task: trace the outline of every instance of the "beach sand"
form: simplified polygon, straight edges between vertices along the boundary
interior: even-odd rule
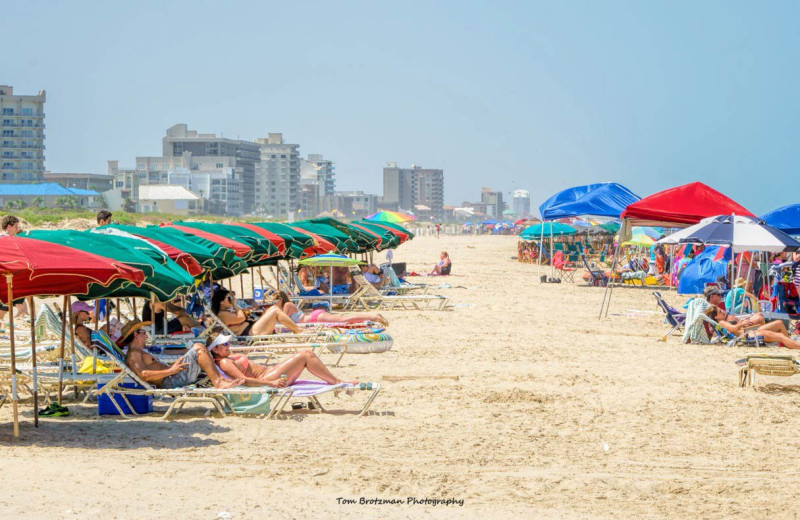
[[[99,418],[93,404],[67,403],[73,411],[71,418],[43,418],[39,430],[33,430],[31,404],[22,403],[21,439],[11,442],[11,406],[0,409],[0,510],[5,518],[217,518],[224,511],[232,518],[307,517],[419,518],[661,518],[796,517],[800,495],[798,472],[790,467],[798,452],[800,379],[760,378],[756,390],[738,388],[735,362],[747,349],[679,344],[679,340],[657,341],[666,330],[649,289],[615,290],[609,319],[597,320],[603,289],[573,284],[537,284],[536,266],[517,263],[515,237],[421,236],[397,250],[395,259],[420,272],[429,269],[443,249],[450,251],[456,277],[411,279],[454,287],[437,291],[450,297],[454,308],[445,312],[387,312],[395,347],[390,353],[345,357],[336,375],[385,385],[367,418],[353,415],[366,395],[322,398],[335,415],[296,413],[286,420],[204,416],[205,409],[195,406],[175,420]],[[338,499],[360,500],[365,499],[463,499],[463,506],[341,504]],[[669,292],[666,297],[675,304],[684,300]],[[412,379],[386,381],[393,376]]]

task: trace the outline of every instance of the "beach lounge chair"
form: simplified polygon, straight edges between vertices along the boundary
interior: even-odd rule
[[[352,270],[351,275],[359,287],[365,289],[364,293],[358,298],[357,303],[365,309],[405,310],[443,310],[449,299],[443,296],[422,294],[423,295],[400,295],[394,296],[384,295],[365,279],[362,273],[358,270]]]
[[[430,286],[427,284],[414,284],[403,282],[399,279],[391,266],[389,266],[384,271],[389,279],[389,284],[385,286],[383,292],[386,293],[392,292],[401,295],[416,292],[420,294],[425,294],[428,290]]]
[[[132,415],[138,415],[128,399],[127,395],[144,395],[171,398],[175,399],[161,418],[165,419],[175,412],[179,411],[188,403],[210,404],[222,417],[226,417],[225,408],[234,409],[225,394],[235,394],[246,396],[259,394],[268,396],[276,402],[271,403],[271,408],[267,418],[271,418],[280,413],[287,403],[292,393],[291,389],[277,389],[266,387],[239,387],[228,389],[203,388],[192,385],[185,387],[173,389],[162,389],[154,387],[140,378],[126,364],[124,359],[115,351],[104,351],[110,361],[120,372],[116,374],[102,386],[91,392],[96,396],[106,395],[122,417],[129,417],[114,397],[119,394]],[[141,388],[132,388],[121,385],[132,380]]]
[[[767,376],[781,376],[788,377],[800,373],[800,365],[797,359],[791,354],[763,353],[755,353],[747,355],[744,359],[737,362],[740,367],[739,374],[739,387],[753,386],[756,373]]]
[[[667,324],[671,326],[670,330],[660,337],[661,341],[666,341],[669,336],[676,331],[683,329],[686,319],[686,314],[680,312],[668,304],[663,298],[660,292],[654,291],[653,294],[656,299],[658,305],[665,314],[665,320]]]
[[[603,271],[599,269],[595,269],[590,266],[587,259],[585,255],[581,255],[584,265],[591,277],[591,284],[594,286],[600,286],[604,287],[608,285],[609,281],[608,275]]]

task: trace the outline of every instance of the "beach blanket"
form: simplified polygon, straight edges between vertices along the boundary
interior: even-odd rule
[[[347,383],[343,383],[332,385],[330,385],[322,381],[304,380],[296,380],[294,384],[290,385],[293,391],[293,397],[306,397],[318,395],[330,391],[341,389],[352,392],[356,387]]]

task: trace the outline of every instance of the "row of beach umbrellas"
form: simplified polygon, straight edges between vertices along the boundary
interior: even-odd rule
[[[156,297],[163,302],[190,291],[202,277],[220,280],[242,273],[249,268],[274,265],[280,260],[301,260],[328,254],[338,258],[337,262],[354,263],[347,256],[394,248],[415,236],[399,225],[390,222],[365,220],[346,223],[330,218],[289,223],[232,223],[218,224],[182,221],[147,227],[116,225],[103,226],[90,231],[56,230],[36,230],[14,236],[0,236],[0,301],[6,305],[26,299],[43,296],[75,296],[81,299],[136,297]],[[13,314],[9,312],[14,436],[18,436],[18,425],[15,342]],[[331,257],[312,264],[333,266]],[[34,409],[38,397],[34,389]],[[34,424],[39,422],[34,412]]]

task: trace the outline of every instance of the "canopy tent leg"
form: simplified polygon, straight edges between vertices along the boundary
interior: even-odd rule
[[[610,306],[611,296],[613,292],[614,274],[620,248],[619,244],[615,245],[615,250],[608,282],[605,289],[600,311],[598,318],[603,318],[605,309],[605,315],[607,318],[608,310]]]
[[[541,227],[541,232],[539,246],[538,264],[537,269],[537,277],[539,281],[538,283],[541,284],[541,271],[542,257],[543,249],[544,227],[543,221]]]

